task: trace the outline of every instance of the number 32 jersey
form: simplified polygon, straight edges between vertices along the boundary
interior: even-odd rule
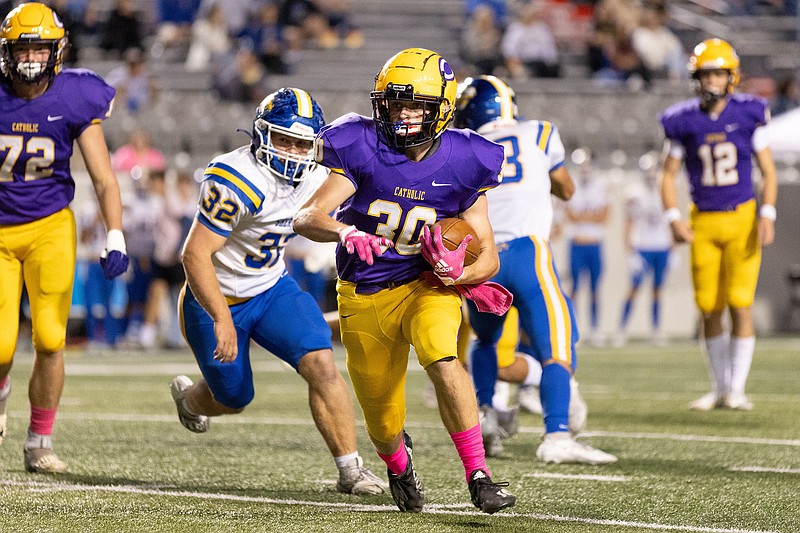
[[[285,246],[295,235],[292,229],[292,217],[319,187],[328,174],[327,169],[317,166],[312,170],[306,169],[306,177],[293,188],[288,182],[274,177],[265,166],[257,162],[248,145],[217,157],[210,162],[205,171],[198,204],[197,220],[213,232],[228,238],[225,244],[211,257],[223,295],[230,298],[249,298],[262,293],[275,285],[285,271],[283,255]]]
[[[318,135],[315,148],[317,161],[335,172],[343,175],[353,183],[357,191],[339,208],[336,219],[365,232],[383,236],[396,244],[376,258],[373,265],[368,265],[354,254],[348,254],[340,245],[337,249],[337,268],[340,279],[358,283],[406,282],[418,277],[423,269],[430,269],[421,257],[419,239],[422,228],[444,218],[455,217],[473,205],[480,195],[499,184],[504,156],[504,148],[469,130],[444,130],[438,148],[421,161],[413,162],[402,153],[386,145],[379,137],[373,119],[355,114],[347,114],[322,129]]]
[[[689,177],[692,201],[700,211],[732,211],[740,204],[754,198],[752,178],[752,154],[764,146],[754,146],[753,134],[757,128],[766,124],[770,118],[766,101],[758,97],[737,94],[731,96],[725,108],[718,117],[712,118],[700,108],[698,98],[679,103],[667,109],[660,118],[667,138],[682,145],[685,151],[686,166]]]
[[[70,172],[70,160],[75,139],[89,126],[110,116],[115,90],[94,73],[83,69],[65,69],[54,77],[47,91],[35,99],[29,100],[14,96],[7,82],[0,82],[0,225],[21,224],[44,218],[67,207],[74,197],[75,184]]]

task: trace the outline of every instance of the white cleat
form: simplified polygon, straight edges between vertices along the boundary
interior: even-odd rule
[[[611,464],[617,461],[617,457],[577,441],[568,432],[546,433],[542,442],[538,448],[536,454],[537,458],[546,463],[562,464],[567,463],[575,463],[595,465]]]
[[[753,409],[753,404],[744,393],[731,393],[722,398],[722,407],[724,407],[735,410],[740,410],[749,411]]]
[[[568,428],[570,433],[574,436],[582,432],[586,426],[588,415],[588,407],[581,394],[578,387],[578,382],[573,378],[570,379],[570,402],[568,414]]]
[[[67,466],[62,462],[51,448],[24,448],[24,464],[26,471],[33,473],[46,474],[59,474],[67,472]]]
[[[187,429],[195,433],[203,433],[208,431],[209,425],[209,416],[192,414],[185,407],[184,402],[186,390],[193,385],[191,379],[186,376],[181,375],[174,378],[170,384],[170,391],[177,408],[180,422]]]
[[[539,387],[532,385],[520,385],[518,389],[517,402],[523,410],[533,414],[542,414],[542,407],[540,397]]]
[[[653,346],[658,347],[664,347],[669,344],[669,340],[667,336],[661,330],[657,330],[652,333],[650,340]]]
[[[503,451],[503,446],[501,440],[501,435],[498,423],[498,414],[496,410],[490,406],[482,405],[479,409],[479,420],[485,452],[486,456],[491,457],[499,456]]]
[[[336,486],[337,491],[348,494],[359,495],[376,495],[388,492],[389,488],[388,483],[374,474],[367,468],[363,466],[363,460],[360,456],[339,471],[339,477]]]
[[[689,409],[695,411],[710,411],[717,408],[722,407],[722,398],[714,392],[710,392],[695,400],[689,403]]]
[[[617,348],[624,347],[627,343],[628,339],[627,338],[627,334],[624,332],[618,332],[612,337],[611,342],[611,347]]]

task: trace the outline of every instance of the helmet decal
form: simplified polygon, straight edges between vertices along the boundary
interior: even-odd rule
[[[449,81],[455,81],[455,75],[448,62],[444,58],[440,57],[439,60],[439,70],[444,80]]]

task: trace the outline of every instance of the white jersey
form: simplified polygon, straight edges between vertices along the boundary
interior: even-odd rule
[[[549,122],[532,120],[520,122],[492,122],[479,129],[480,134],[505,147],[505,160],[501,185],[486,192],[489,216],[497,244],[523,237],[535,236],[545,240],[549,239],[553,218],[550,173],[564,165],[565,150],[555,125]]]
[[[223,295],[233,298],[249,298],[262,293],[273,286],[284,273],[283,250],[289,240],[295,235],[292,229],[292,217],[319,187],[327,176],[328,170],[318,165],[295,187],[273,176],[265,166],[257,162],[248,145],[213,159],[206,168],[198,205],[197,219],[212,231],[227,238],[226,243],[211,257]]]
[[[626,217],[631,224],[631,245],[634,249],[648,251],[661,251],[669,249],[672,245],[672,233],[668,222],[664,214],[660,193],[656,187],[639,182],[632,185],[626,192],[625,211]]]
[[[608,207],[609,203],[607,181],[595,175],[588,179],[583,179],[579,176],[575,181],[576,188],[574,194],[567,203],[567,210],[577,214],[583,214],[600,211]],[[601,242],[605,235],[605,222],[574,222],[571,227],[571,238],[584,242]]]

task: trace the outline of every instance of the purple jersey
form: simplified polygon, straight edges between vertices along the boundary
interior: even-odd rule
[[[317,137],[316,156],[318,162],[336,172],[343,174],[354,184],[356,191],[340,208],[336,214],[337,220],[366,232],[384,236],[393,241],[395,246],[376,258],[371,267],[339,246],[337,250],[337,268],[340,279],[363,284],[384,284],[388,282],[403,282],[417,278],[422,270],[430,268],[420,255],[419,237],[423,226],[432,224],[441,219],[453,217],[466,210],[487,190],[499,184],[504,155],[503,147],[473,132],[465,130],[445,130],[441,136],[441,143],[435,152],[419,162],[412,162],[402,153],[388,146],[380,140],[373,119],[349,113],[322,129]]]
[[[94,73],[83,69],[65,69],[53,78],[51,85],[45,93],[31,101],[14,96],[7,83],[0,83],[0,159],[0,225],[21,224],[46,217],[66,207],[73,200],[75,186],[69,166],[74,141],[88,126],[105,118],[110,114],[115,90]]]
[[[699,107],[699,98],[679,103],[667,109],[660,118],[666,137],[681,144],[685,149],[686,168],[689,176],[692,201],[700,211],[730,211],[740,204],[754,198],[752,179],[752,139],[755,129],[767,123],[769,118],[766,100],[748,95],[732,95],[723,111],[715,121]]]

